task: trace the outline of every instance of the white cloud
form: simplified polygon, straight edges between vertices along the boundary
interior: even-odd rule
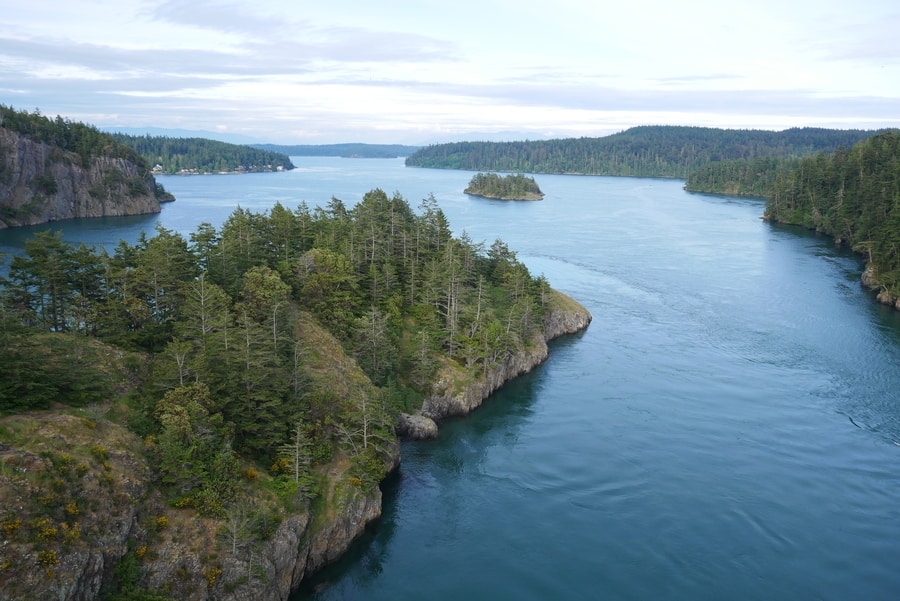
[[[37,6],[0,0],[0,102],[109,126],[151,126],[234,131],[282,143],[358,141],[420,143],[475,134],[599,135],[634,125],[667,123],[738,127],[784,128],[793,126],[868,127],[900,126],[900,50],[895,40],[900,13],[887,1],[863,0],[851,6],[837,0],[774,1],[640,0],[624,3],[559,0],[552,7],[502,0],[461,0],[452,4],[402,0],[390,5],[348,0],[320,3],[271,0],[261,7],[223,0],[193,2],[128,0],[65,3],[54,0]]]

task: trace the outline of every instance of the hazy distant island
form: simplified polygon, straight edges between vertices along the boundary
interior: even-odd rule
[[[259,149],[282,153],[292,156],[312,156],[352,158],[393,158],[406,157],[417,151],[421,147],[395,144],[339,143],[341,144],[309,145],[293,145],[255,144],[251,146]]]
[[[470,181],[464,192],[466,194],[488,198],[504,200],[542,200],[544,195],[533,177],[528,177],[522,174],[512,174],[503,176],[493,173],[478,173]]]

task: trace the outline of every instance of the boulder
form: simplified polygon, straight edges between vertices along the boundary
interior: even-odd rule
[[[438,434],[438,427],[434,420],[426,416],[418,414],[412,415],[403,413],[399,416],[396,428],[397,435],[408,440],[428,440],[437,438]]]

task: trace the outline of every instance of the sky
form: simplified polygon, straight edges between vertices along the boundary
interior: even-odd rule
[[[278,144],[391,143],[419,145],[460,140],[514,140],[608,135],[637,125],[681,125],[779,130],[802,126],[866,129],[900,126],[900,3],[895,0],[626,0],[554,0],[550,2],[514,0],[392,0],[388,3],[369,0],[268,0],[261,2],[218,0],[0,0],[0,104],[89,123],[104,129],[157,128],[211,132],[223,139],[239,137]]]

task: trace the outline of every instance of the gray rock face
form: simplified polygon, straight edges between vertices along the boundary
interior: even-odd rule
[[[79,155],[39,142],[0,127],[0,228],[29,225],[74,218],[160,213],[160,203],[154,193],[155,181],[151,175],[142,176],[135,164],[122,158],[102,157],[95,158],[88,169],[83,168]]]
[[[409,440],[428,440],[437,438],[438,434],[438,427],[434,420],[424,415],[412,415],[403,413],[399,416],[396,431],[399,437]]]
[[[339,559],[346,551],[351,543],[362,534],[365,524],[381,516],[381,491],[376,487],[370,494],[357,493],[349,503],[344,506],[339,515],[327,523],[311,540],[305,569],[310,573],[317,571],[326,565]]]
[[[472,378],[462,369],[445,369],[434,385],[431,394],[426,398],[421,411],[423,415],[435,421],[440,421],[448,417],[468,414],[481,405],[483,401],[506,382],[511,379],[528,372],[547,358],[548,352],[546,341],[538,335],[527,349],[509,355],[498,364]]]
[[[590,324],[592,320],[591,314],[583,307],[571,299],[567,299],[573,307],[568,309],[552,309],[545,315],[543,323],[543,333],[545,341],[549,341],[560,336],[577,333],[586,329]]]
[[[217,535],[222,530],[219,521],[199,518],[193,523],[185,523],[165,534],[165,544],[157,544],[154,559],[144,559],[141,585],[152,590],[167,590],[174,598],[195,601],[254,601],[259,600],[286,601],[306,576],[339,558],[363,532],[367,524],[381,515],[381,493],[377,488],[368,494],[358,491],[343,502],[338,513],[330,518],[313,533],[308,515],[299,513],[287,515],[270,539],[258,548],[239,548],[235,554],[223,547]]]

